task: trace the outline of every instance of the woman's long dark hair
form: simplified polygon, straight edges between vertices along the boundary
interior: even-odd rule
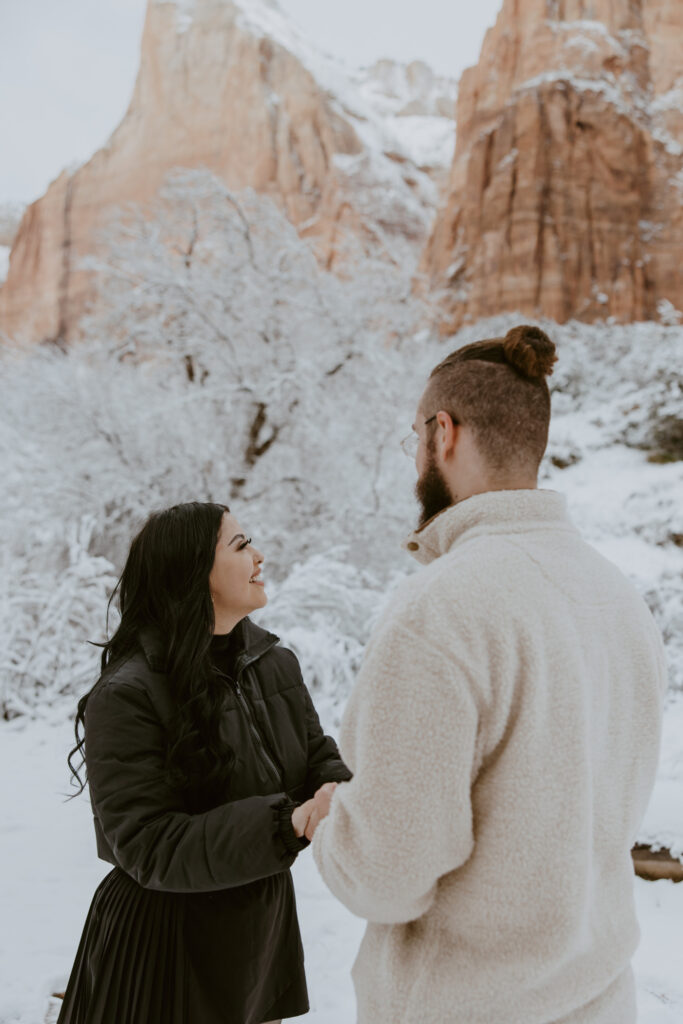
[[[112,637],[103,645],[102,672],[140,649],[139,630],[150,626],[163,637],[165,672],[176,709],[168,734],[167,767],[172,783],[182,792],[190,811],[199,811],[224,801],[235,753],[220,742],[219,727],[225,684],[211,666],[210,649],[214,628],[214,612],[208,583],[223,515],[230,510],[224,504],[193,502],[178,505],[151,515],[133,541],[123,572],[108,604],[117,596],[122,620]],[[82,793],[88,776],[82,782],[78,770],[84,766],[85,737],[81,733],[90,692],[79,700],[75,722],[76,745],[69,753],[68,764],[79,788],[74,797]],[[71,760],[80,755],[78,767]]]

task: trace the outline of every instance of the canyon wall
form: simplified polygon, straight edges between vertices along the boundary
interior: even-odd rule
[[[447,329],[507,309],[564,321],[573,317],[591,320],[612,317],[623,322],[654,318],[674,306],[683,310],[683,274],[681,269],[683,174],[683,4],[678,0],[505,0],[495,26],[486,35],[479,63],[461,76],[457,109],[457,140],[446,200],[439,213],[422,263],[432,287],[441,291]]]

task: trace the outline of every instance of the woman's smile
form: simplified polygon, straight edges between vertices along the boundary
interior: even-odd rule
[[[223,517],[217,540],[214,563],[209,578],[209,583],[215,617],[215,631],[220,634],[230,632],[237,622],[254,611],[265,606],[267,599],[262,571],[263,555],[253,544],[233,515],[226,512]],[[260,592],[247,594],[245,586],[252,586]]]

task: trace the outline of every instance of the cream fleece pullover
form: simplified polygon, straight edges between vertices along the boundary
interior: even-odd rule
[[[618,569],[585,543],[567,517],[564,499],[553,491],[495,491],[472,497],[440,513],[405,544],[425,567],[402,584],[377,624],[343,718],[339,747],[355,777],[335,790],[329,815],[319,826],[312,843],[315,860],[332,893],[368,924],[353,971],[360,1024],[630,1024],[637,1018],[630,960],[638,942],[630,852],[655,778],[666,670],[661,637],[643,600]]]

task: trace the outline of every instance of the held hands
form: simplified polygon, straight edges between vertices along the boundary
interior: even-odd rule
[[[307,839],[311,840],[320,821],[328,815],[330,808],[332,796],[338,784],[334,781],[323,785],[316,793],[314,797],[293,810],[292,821],[295,833],[300,839],[304,834]]]

